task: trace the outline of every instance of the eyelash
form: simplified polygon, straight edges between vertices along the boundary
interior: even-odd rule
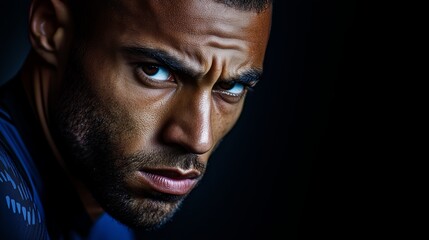
[[[226,91],[228,90],[223,90],[227,95],[234,96],[238,96],[243,95],[248,91],[254,91],[254,85],[256,84],[251,84],[247,82],[235,81],[230,82],[222,81],[221,81],[215,84],[219,85],[218,86],[225,83],[226,84],[239,84],[243,85],[243,93],[239,94],[233,94],[229,92]]]

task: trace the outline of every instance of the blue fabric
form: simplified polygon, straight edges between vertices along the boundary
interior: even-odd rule
[[[109,215],[105,213],[98,220],[94,225],[88,238],[88,240],[92,240],[103,239],[107,240],[126,239],[133,239],[134,236],[132,231],[114,219]]]
[[[10,115],[5,109],[0,107],[0,239],[5,240],[36,239],[40,240],[49,239],[54,239],[95,240],[101,239],[106,240],[121,239],[125,240],[134,239],[134,234],[129,228],[118,222],[105,212],[96,222],[85,227],[87,234],[83,234],[79,226],[67,226],[67,232],[60,232],[64,230],[55,228],[62,225],[54,221],[54,225],[48,227],[45,211],[42,200],[45,193],[42,179],[34,161],[27,148],[21,135],[17,128],[13,123]],[[71,219],[73,217],[68,215],[62,217]],[[88,216],[85,214],[80,214],[76,213],[77,216]],[[25,119],[19,119],[22,121],[29,121]],[[79,222],[85,222],[86,218]],[[54,231],[54,234],[48,231]]]
[[[90,232],[88,236],[84,238],[75,232],[70,232],[70,240],[116,240],[130,240],[135,239],[133,232],[125,226],[114,219],[108,214],[104,213],[97,221],[92,227]]]
[[[29,154],[26,150],[25,146],[16,129],[10,122],[10,116],[0,108],[0,221],[1,225],[0,230],[0,235],[2,239],[49,239],[45,222],[45,216],[42,205],[36,185],[40,186],[41,182],[40,178]]]

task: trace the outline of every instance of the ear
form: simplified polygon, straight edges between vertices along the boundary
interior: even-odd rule
[[[71,21],[69,9],[64,0],[33,0],[30,9],[30,17],[29,21],[30,27],[29,37],[33,48],[41,57],[49,63],[57,67],[60,61],[60,57],[64,55],[64,52],[67,45],[67,39],[71,29],[70,27]]]

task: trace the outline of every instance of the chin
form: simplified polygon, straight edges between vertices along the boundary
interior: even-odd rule
[[[168,202],[156,200],[149,199],[145,199],[136,201],[136,205],[135,209],[137,209],[135,217],[135,221],[133,221],[128,225],[134,228],[139,229],[151,230],[159,228],[171,220],[180,207],[182,200],[175,202]]]
[[[117,220],[133,229],[140,230],[153,230],[161,227],[172,219],[174,215],[179,209],[185,197],[166,194],[153,194],[150,196],[133,196],[121,194],[110,194],[110,196],[105,196],[99,201],[104,210]]]

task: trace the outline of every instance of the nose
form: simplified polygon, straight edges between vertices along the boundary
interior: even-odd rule
[[[211,91],[188,91],[178,96],[173,106],[166,124],[163,129],[162,138],[166,144],[179,146],[187,152],[197,154],[203,154],[209,151],[213,146],[213,138],[211,116],[212,106],[211,95]]]

